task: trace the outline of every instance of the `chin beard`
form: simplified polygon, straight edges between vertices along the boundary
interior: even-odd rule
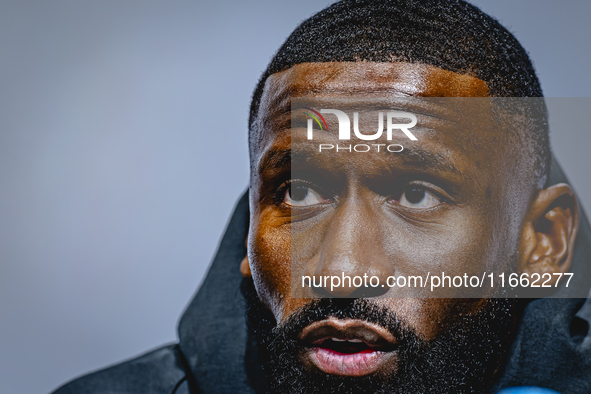
[[[262,365],[266,378],[265,384],[257,382],[256,387],[270,393],[291,394],[338,393],[483,393],[490,390],[512,343],[517,318],[521,309],[521,302],[513,299],[489,299],[486,305],[478,312],[461,318],[459,322],[435,339],[428,342],[419,338],[410,327],[385,308],[374,304],[370,299],[347,299],[325,298],[316,300],[295,312],[282,324],[278,325],[271,312],[258,298],[252,279],[243,279],[241,290],[246,302],[246,314],[250,340],[254,340],[258,360]],[[377,324],[389,330],[401,343],[397,350],[397,365],[390,375],[380,372],[360,377],[352,377],[332,375],[304,365],[301,358],[306,348],[297,338],[302,329],[313,322],[323,320],[330,316],[358,319]]]

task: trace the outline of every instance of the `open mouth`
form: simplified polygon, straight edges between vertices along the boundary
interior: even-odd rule
[[[397,354],[396,350],[400,347],[399,341],[387,330],[381,327],[361,320],[330,318],[322,321],[313,323],[302,330],[300,338],[310,350],[306,355],[310,362],[322,371],[331,374],[349,376],[364,376],[375,372],[383,365],[388,362],[394,362]]]
[[[367,353],[374,351],[379,351],[379,349],[373,348],[361,340],[359,339],[351,339],[351,340],[335,338],[331,338],[325,340],[317,346],[317,347],[335,352],[336,353],[344,354]]]

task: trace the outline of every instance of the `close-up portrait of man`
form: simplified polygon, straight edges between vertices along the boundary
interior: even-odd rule
[[[238,201],[207,275],[177,324],[179,341],[64,383],[54,394],[335,393],[591,393],[591,342],[588,338],[587,297],[591,284],[591,233],[582,205],[551,151],[549,111],[563,102],[547,99],[528,53],[509,30],[477,7],[463,0],[342,0],[330,5],[299,24],[274,54],[254,87],[248,115],[249,185]]]

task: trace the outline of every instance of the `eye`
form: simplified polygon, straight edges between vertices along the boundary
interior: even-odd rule
[[[296,207],[310,206],[327,203],[331,200],[326,199],[319,193],[306,184],[295,183],[291,183],[287,189],[284,196],[284,203],[290,206],[298,206]]]
[[[402,206],[410,208],[415,208],[419,209],[423,208],[431,208],[437,206],[442,201],[426,188],[422,186],[416,185],[410,185],[405,188],[398,202]]]

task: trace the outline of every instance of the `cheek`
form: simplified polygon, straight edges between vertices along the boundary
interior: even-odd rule
[[[384,246],[398,274],[410,275],[415,274],[421,274],[441,275],[442,271],[447,275],[481,274],[486,267],[495,259],[494,253],[490,253],[491,226],[487,217],[477,215],[464,212],[463,214],[449,215],[436,224],[421,227],[413,226],[406,226],[403,232],[396,228],[392,228],[387,232],[397,236],[388,238]]]
[[[253,280],[259,297],[264,304],[272,311],[278,321],[282,319],[284,301],[290,298],[291,287],[290,283],[291,277],[291,240],[289,231],[286,226],[274,226],[271,219],[263,211],[254,221],[251,217],[251,226],[249,230],[248,253]]]

